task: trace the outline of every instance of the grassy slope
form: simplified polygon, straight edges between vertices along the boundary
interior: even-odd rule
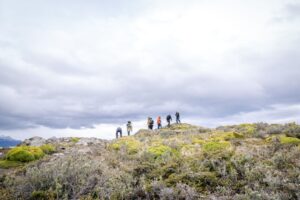
[[[126,137],[112,141],[104,147],[97,145],[91,145],[87,147],[68,144],[69,151],[60,157],[46,158],[37,163],[29,164],[26,168],[26,173],[17,173],[4,180],[2,190],[9,187],[14,193],[15,197],[24,198],[42,198],[49,199],[58,197],[90,199],[94,198],[129,199],[186,199],[212,199],[216,198],[231,199],[296,199],[300,197],[299,188],[300,181],[299,177],[300,171],[300,140],[295,137],[286,137],[297,135],[298,125],[290,125],[242,124],[242,125],[222,127],[212,130],[186,124],[181,124],[155,131],[141,130],[134,136]],[[12,182],[8,185],[10,178],[14,178]]]

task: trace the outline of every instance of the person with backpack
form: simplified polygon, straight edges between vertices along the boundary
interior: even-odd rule
[[[119,134],[121,138],[122,136],[122,128],[120,127],[118,127],[116,131],[116,138],[118,139]]]
[[[180,116],[179,112],[176,112],[175,114],[176,118],[176,122],[177,124],[182,122],[180,120]]]
[[[170,126],[170,122],[171,124],[172,118],[170,114],[169,115],[168,114],[166,118],[168,125],[169,128]]]
[[[131,121],[128,121],[127,126],[128,137],[129,135],[130,137],[130,133],[132,132],[132,125]]]
[[[153,128],[154,122],[152,118],[150,117],[148,117],[148,123],[147,121],[148,127],[148,129],[152,130]]]
[[[158,129],[162,128],[161,119],[160,115],[159,117],[158,115],[157,122]]]

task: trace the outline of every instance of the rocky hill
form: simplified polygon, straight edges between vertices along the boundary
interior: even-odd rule
[[[140,130],[136,135],[110,141],[93,138],[52,138],[47,140],[36,137],[24,141],[22,145],[5,153],[5,157],[0,160],[0,199],[141,199],[296,199],[300,199],[300,126],[294,123],[282,125],[258,123],[219,127],[215,129],[211,129],[185,124],[173,125],[169,128],[165,128],[158,130]]]

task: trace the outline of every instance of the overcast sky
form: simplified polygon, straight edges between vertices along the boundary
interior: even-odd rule
[[[10,135],[17,138],[23,138],[39,135],[45,137],[58,136],[95,136],[103,138],[113,138],[115,129],[130,120],[134,122],[135,130],[145,126],[145,119],[150,116],[173,114],[178,110],[181,114],[183,121],[211,127],[227,124],[262,121],[271,123],[300,122],[300,0],[143,0],[82,0],[0,0],[0,135]]]

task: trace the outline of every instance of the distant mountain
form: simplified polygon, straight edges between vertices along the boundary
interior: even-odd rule
[[[14,139],[8,136],[0,136],[0,147],[9,147],[18,145],[18,144],[22,142],[19,140]]]

